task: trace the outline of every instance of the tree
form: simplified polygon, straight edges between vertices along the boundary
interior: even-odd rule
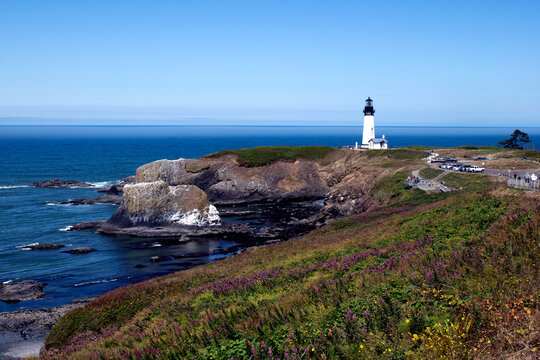
[[[510,135],[510,138],[499,142],[500,146],[504,147],[505,148],[520,149],[524,149],[526,145],[531,143],[531,141],[527,133],[521,131],[517,129]]]

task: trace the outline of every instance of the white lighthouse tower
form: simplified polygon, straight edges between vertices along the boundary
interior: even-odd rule
[[[362,143],[361,148],[369,148],[369,141],[375,137],[374,122],[374,113],[375,111],[373,107],[373,101],[369,96],[366,100],[366,104],[364,110],[363,109],[364,117],[363,132]]]
[[[381,138],[375,138],[374,118],[374,114],[373,101],[369,96],[366,100],[366,104],[363,111],[364,115],[363,133],[362,142],[361,148],[370,149],[388,149],[388,142],[383,134]]]

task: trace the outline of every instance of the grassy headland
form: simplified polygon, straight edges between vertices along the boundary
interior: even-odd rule
[[[538,352],[540,320],[539,242],[540,204],[538,196],[502,188],[485,176],[474,174],[451,174],[444,178],[449,185],[464,190],[445,194],[430,194],[417,189],[405,190],[402,180],[411,173],[402,164],[413,164],[423,151],[403,148],[397,156],[390,151],[365,152],[358,156],[404,159],[394,163],[394,173],[381,178],[372,186],[371,195],[380,206],[365,213],[337,220],[299,239],[260,248],[233,256],[227,259],[112,291],[86,306],[68,314],[53,329],[46,340],[47,358],[62,359],[339,359],[400,359],[534,357]]]
[[[262,166],[274,162],[281,160],[286,161],[294,161],[298,159],[311,160],[318,160],[323,158],[335,150],[334,148],[326,146],[300,146],[296,147],[286,146],[263,146],[259,147],[244,149],[225,150],[212,154],[206,156],[208,157],[220,157],[226,155],[232,155],[236,156],[237,161],[240,165],[248,167]]]

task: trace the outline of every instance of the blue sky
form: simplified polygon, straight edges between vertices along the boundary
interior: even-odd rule
[[[375,100],[376,122],[381,125],[540,126],[540,1],[303,1],[297,0],[269,1],[194,1],[0,0],[0,123],[49,122],[60,119],[65,122],[95,121],[105,123],[223,123],[349,125],[361,122],[363,101],[369,95]]]

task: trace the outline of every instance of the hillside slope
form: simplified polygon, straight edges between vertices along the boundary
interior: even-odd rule
[[[64,317],[49,335],[43,357],[58,359],[149,359],[158,358],[181,359],[318,359],[341,358],[354,359],[385,358],[495,358],[511,356],[529,358],[538,354],[540,285],[538,280],[540,204],[537,197],[515,191],[488,188],[480,191],[464,193],[417,207],[405,206],[339,220],[300,239],[256,249],[225,260],[119,289]]]

